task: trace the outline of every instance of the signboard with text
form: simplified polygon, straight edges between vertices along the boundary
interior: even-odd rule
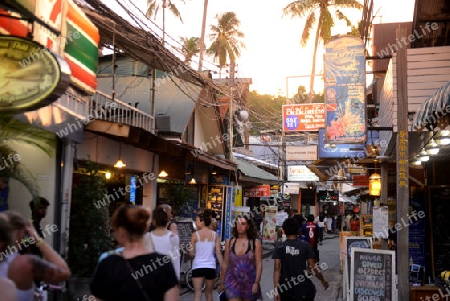
[[[340,36],[342,37],[333,38],[325,44],[324,64],[325,70],[325,91],[326,117],[326,141],[329,143],[362,143],[366,141],[366,117],[365,94],[365,49],[363,41],[359,38],[351,36]]]
[[[247,197],[269,197],[271,196],[270,189],[270,185],[258,185],[260,186],[249,187],[245,187],[244,190],[244,196]]]
[[[395,286],[395,251],[366,249],[360,248],[351,248],[351,257],[350,300],[368,300],[391,301],[396,301]]]
[[[346,144],[339,143],[334,144],[326,142],[325,135],[325,129],[319,129],[319,159],[330,158],[345,158],[349,159],[353,158],[357,159],[366,158],[365,144],[352,144],[350,143]]]
[[[290,161],[301,160],[308,160],[313,161],[317,160],[317,145],[307,145],[305,146],[286,146],[286,160]]]
[[[325,123],[325,108],[324,104],[314,103],[308,104],[300,104],[282,105],[283,131],[287,132],[306,131],[318,131],[318,129],[324,127]]]
[[[352,185],[355,187],[368,187],[369,185],[369,177],[366,175],[352,175]]]
[[[288,181],[319,181],[319,177],[316,176],[310,169],[305,166],[307,165],[294,165],[290,166],[287,166],[288,177]]]

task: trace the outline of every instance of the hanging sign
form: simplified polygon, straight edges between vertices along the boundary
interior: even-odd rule
[[[325,93],[326,115],[326,141],[329,143],[362,143],[366,141],[366,117],[365,94],[365,49],[363,41],[359,38],[350,36],[345,36],[332,39],[325,44],[324,67],[325,65]]]
[[[23,38],[8,36],[0,36],[0,59],[2,62],[0,66],[0,112],[19,112],[35,110],[41,107],[46,106],[59,98],[65,91],[69,84],[69,76],[70,72],[65,63],[62,59],[53,54],[48,50],[35,42]]]
[[[324,104],[314,103],[304,104],[282,105],[282,111],[283,129],[285,132],[306,131],[318,131],[319,128],[324,127],[325,123],[325,108]]]

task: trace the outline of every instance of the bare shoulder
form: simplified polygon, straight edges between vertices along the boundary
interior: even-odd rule
[[[18,301],[18,295],[16,287],[14,283],[10,280],[8,278],[0,277],[0,291],[2,295],[2,300],[7,301]]]

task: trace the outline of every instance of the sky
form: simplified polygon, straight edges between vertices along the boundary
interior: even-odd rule
[[[253,83],[249,88],[261,94],[267,94],[285,96],[287,89],[290,96],[296,93],[298,85],[303,84],[309,91],[309,76],[311,69],[314,42],[312,38],[306,47],[301,47],[300,40],[305,20],[282,15],[282,9],[293,0],[208,0],[206,38],[205,43],[208,48],[210,43],[208,39],[210,24],[216,24],[215,15],[233,10],[241,22],[239,29],[246,35],[242,40],[246,46],[237,62],[237,77],[246,78],[251,78]],[[166,43],[178,48],[180,37],[200,37],[204,0],[186,0],[184,5],[182,0],[171,0],[179,10],[183,19],[183,23],[166,9],[165,16]],[[372,23],[385,23],[413,21],[414,0],[374,0],[374,13],[376,17]],[[155,18],[151,20],[154,24],[150,24],[157,34],[162,32],[158,27],[162,27],[162,9]],[[332,35],[347,33],[346,22],[338,21],[336,28],[332,31]],[[322,48],[317,53],[316,74],[321,74],[323,70]],[[212,58],[205,56],[204,69],[218,71],[216,63],[212,62]],[[362,12],[355,10],[347,10],[343,12],[355,20],[355,24],[361,17]],[[316,78],[315,91],[320,93],[323,89],[323,83],[320,76]],[[143,11],[146,6],[147,0],[132,1]],[[114,9],[113,1],[104,1]],[[222,72],[222,77],[226,77],[226,73]],[[195,62],[192,67],[197,69]]]

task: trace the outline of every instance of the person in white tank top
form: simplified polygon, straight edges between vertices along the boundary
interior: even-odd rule
[[[192,270],[192,278],[194,289],[194,301],[201,301],[203,283],[205,283],[205,296],[207,301],[213,301],[212,294],[214,283],[216,276],[216,259],[214,255],[215,254],[220,265],[222,262],[222,257],[220,245],[220,240],[216,232],[211,230],[208,228],[211,224],[213,214],[211,210],[206,210],[202,213],[198,214],[195,221],[196,227],[199,230],[192,234],[191,241],[190,256],[193,257]]]
[[[167,229],[168,215],[165,210],[161,207],[157,207],[152,214],[154,224],[156,229],[146,234],[144,239],[146,244],[148,248],[163,255],[166,255],[170,257],[175,270],[176,275],[179,281],[180,279],[180,258],[181,256],[179,246],[180,243],[179,236],[175,234],[171,231]]]

